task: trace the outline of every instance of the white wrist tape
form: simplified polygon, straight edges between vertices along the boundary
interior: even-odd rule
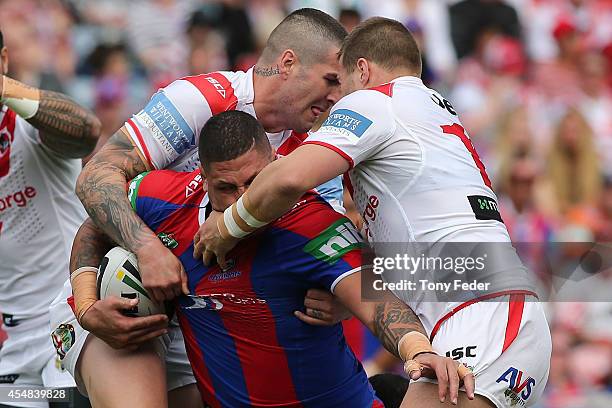
[[[232,237],[240,239],[250,234],[249,233],[241,229],[239,225],[236,222],[234,218],[232,213],[232,209],[233,205],[225,209],[223,217],[225,225],[229,233]]]
[[[98,268],[96,267],[89,266],[85,266],[77,269],[73,272],[71,273],[70,277],[70,281],[72,282],[74,278],[75,278],[82,273],[87,272],[93,272],[98,273]]]
[[[2,94],[0,101],[24,119],[30,119],[37,113],[39,106],[40,92],[38,89],[25,85],[6,76],[2,76]]]
[[[237,211],[239,216],[244,220],[246,224],[253,228],[257,229],[262,227],[268,224],[257,219],[252,215],[248,211],[245,206],[243,200],[244,194],[239,199],[236,204]]]

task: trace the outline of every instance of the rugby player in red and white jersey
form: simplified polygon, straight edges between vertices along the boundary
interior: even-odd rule
[[[213,212],[196,238],[196,254],[209,263],[215,254],[220,265],[225,265],[225,254],[243,237],[286,212],[306,190],[347,171],[356,206],[363,215],[367,237],[377,251],[386,248],[379,243],[463,243],[493,243],[486,248],[505,250],[503,261],[485,263],[485,277],[494,281],[496,290],[481,298],[477,296],[460,301],[426,301],[428,294],[422,289],[395,292],[418,314],[430,338],[408,340],[432,341],[434,351],[455,357],[472,369],[476,379],[476,399],[470,401],[463,392],[458,398],[459,405],[469,407],[532,406],[542,393],[548,376],[551,348],[550,332],[542,309],[527,278],[527,272],[516,255],[497,209],[496,198],[484,167],[451,104],[437,92],[424,86],[420,79],[421,61],[417,45],[409,32],[399,22],[375,17],[363,23],[346,38],[341,51],[341,60],[346,73],[341,79],[347,95],[332,108],[328,120],[286,159],[271,164],[260,173],[240,200],[222,214]],[[444,397],[429,381],[420,381],[410,385],[402,406],[437,407]]]
[[[267,132],[272,146],[282,154],[302,141],[318,117],[340,98],[337,53],[346,32],[338,22],[329,15],[315,9],[299,9],[287,16],[273,31],[255,67],[245,72],[219,72],[182,78],[159,90],[143,110],[132,117],[86,165],[77,182],[77,194],[92,219],[113,241],[137,255],[145,287],[156,301],[169,300],[187,290],[185,276],[180,263],[143,222],[131,210],[125,195],[125,184],[143,171],[163,168],[185,171],[193,170],[198,166],[197,145],[200,129],[213,114],[228,110],[240,110],[255,116]],[[341,198],[341,184],[337,181],[323,186],[319,193],[339,206]]]
[[[59,363],[49,336],[49,306],[61,288],[61,283],[67,271],[71,244],[78,228],[87,215],[74,194],[75,183],[82,166],[80,160],[93,150],[100,134],[100,123],[93,113],[76,103],[64,94],[33,88],[6,76],[9,61],[8,52],[0,32],[0,56],[1,62],[0,97],[0,308],[3,320],[3,328],[8,336],[0,351],[0,385],[12,387],[19,386],[74,387],[74,381]],[[57,347],[68,347],[72,341],[70,327],[65,327],[54,334],[64,342]],[[23,407],[47,407],[47,402],[15,401],[9,405]]]
[[[171,299],[187,290],[185,276],[180,262],[133,212],[126,196],[126,182],[146,170],[166,168],[183,171],[194,170],[198,165],[197,148],[200,131],[211,115],[229,110],[240,110],[255,116],[267,131],[270,142],[281,155],[287,153],[300,144],[317,118],[339,99],[338,64],[336,55],[346,32],[331,16],[314,9],[300,9],[285,18],[273,32],[256,66],[247,72],[220,72],[183,78],[158,91],[143,110],[132,117],[87,164],[77,182],[77,193],[91,217],[113,241],[136,254],[144,284],[157,301]],[[125,377],[138,378],[130,390],[130,406],[164,406],[166,391],[149,385],[160,381],[157,362],[148,357],[136,361],[131,350],[114,350],[121,347],[136,348],[165,330],[168,320],[162,315],[128,319],[119,312],[132,306],[129,302],[113,299],[97,300],[95,290],[95,268],[100,262],[100,246],[97,242],[77,241],[73,249],[72,272],[83,267],[90,267],[90,273],[79,274],[79,281],[87,277],[91,296],[79,299],[76,295],[72,304],[80,324],[86,331],[78,336],[75,344],[64,356],[66,367],[86,383],[89,395],[112,406],[126,403],[124,395],[115,392],[123,383]],[[177,340],[170,344],[166,358],[169,387],[188,380],[184,368],[188,364],[178,327],[171,325],[169,329]],[[340,315],[329,309],[331,294],[314,290],[307,298],[309,315],[299,316],[307,323],[321,324]],[[55,326],[61,325],[72,313],[67,301],[72,290],[68,283],[54,304]],[[318,192],[337,208],[341,207],[342,182],[337,179],[319,187]],[[139,350],[139,355],[151,357],[151,350]],[[185,194],[191,194],[188,185]]]

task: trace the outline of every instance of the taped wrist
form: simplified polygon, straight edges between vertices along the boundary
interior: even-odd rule
[[[37,112],[39,107],[40,97],[40,90],[29,86],[4,75],[2,77],[2,94],[0,97],[0,101],[24,119],[31,119]]]
[[[254,216],[248,199],[247,192],[240,197],[238,201],[224,211],[223,218],[219,220],[218,227],[222,238],[226,238],[229,236],[240,239],[248,235],[257,229],[266,225],[267,223],[261,221]]]
[[[418,354],[425,353],[433,353],[433,349],[429,340],[426,336],[421,333],[416,331],[408,332],[398,341],[398,352],[403,361],[413,360]]]
[[[81,323],[81,320],[85,313],[89,310],[98,299],[96,282],[98,269],[94,267],[80,267],[71,274],[70,278],[74,300],[75,310],[75,314],[78,322]]]

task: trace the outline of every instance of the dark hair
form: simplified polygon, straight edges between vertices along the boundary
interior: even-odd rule
[[[205,167],[215,162],[222,162],[235,159],[242,155],[254,147],[259,151],[263,153],[267,153],[271,152],[271,147],[265,131],[256,119],[249,114],[239,111],[227,111],[217,114],[209,119],[200,132],[199,147],[199,158],[201,163]]]
[[[1,31],[0,32],[0,49],[4,47],[3,35]]]
[[[344,8],[340,10],[339,16],[339,20],[341,20],[345,18],[352,18],[357,20],[360,21],[362,17],[358,10],[353,8]]]
[[[398,21],[380,17],[375,17],[367,20],[357,26],[344,40],[340,53],[343,66],[349,73],[354,71],[358,58],[364,58],[387,69],[391,69],[400,67],[412,69],[419,76],[421,72],[421,56],[417,43],[408,29]]]
[[[372,376],[368,379],[374,390],[376,395],[383,403],[385,408],[399,408],[404,397],[408,389],[409,384],[409,380],[404,377],[394,374],[386,373]]]
[[[283,50],[292,49],[304,63],[310,63],[319,60],[330,48],[324,44],[329,43],[340,46],[347,34],[346,30],[337,20],[322,11],[310,8],[301,8],[288,15],[271,33],[262,54],[261,59],[264,63],[271,63]]]
[[[107,64],[111,56],[115,54],[126,54],[127,59],[127,49],[124,43],[103,43],[97,45],[91,53],[86,59],[87,64],[91,67],[92,73],[95,75],[100,75],[104,73]]]

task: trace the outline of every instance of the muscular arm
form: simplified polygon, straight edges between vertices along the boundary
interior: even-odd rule
[[[101,132],[101,125],[99,119],[89,110],[79,105],[66,95],[56,92],[40,90],[3,75],[0,81],[0,100],[16,113],[24,118],[39,131],[41,140],[44,145],[59,155],[66,158],[83,158],[93,151]]]
[[[126,182],[148,169],[140,155],[122,127],[87,164],[77,180],[76,193],[95,224],[113,241],[136,255],[143,280],[143,284],[155,301],[169,300],[183,293],[189,293],[185,272],[179,260],[159,240],[153,232],[133,211],[126,193]]]
[[[27,121],[38,129],[42,143],[57,154],[67,158],[83,158],[92,152],[100,135],[101,125],[99,119],[89,110],[79,105],[66,95],[51,91],[41,90],[39,107],[37,113]]]
[[[299,147],[284,159],[277,160],[265,167],[263,171],[258,174],[249,188],[247,193],[249,198],[250,207],[254,212],[254,216],[259,220],[268,222],[279,217],[293,207],[298,200],[305,192],[322,184],[347,171],[349,166],[346,160],[337,153],[325,147],[307,144]]]
[[[375,334],[385,348],[394,355],[401,358],[398,353],[398,343],[402,336],[408,332],[417,331],[425,335],[425,330],[416,314],[405,304],[390,293],[386,294],[385,300],[376,302],[366,302],[361,300],[361,273],[354,273],[340,281],[333,292],[349,311],[363,323],[367,326],[370,331]]]
[[[114,244],[94,223],[89,217],[81,226],[77,232],[73,243],[70,262],[70,273],[81,267],[90,266],[98,267],[105,253],[109,251],[114,245]]]
[[[121,128],[86,165],[77,180],[76,189],[77,194],[91,218],[111,240],[130,251],[137,253],[149,240],[157,240],[155,235],[133,211],[126,194],[126,182],[148,169],[136,148]]]

